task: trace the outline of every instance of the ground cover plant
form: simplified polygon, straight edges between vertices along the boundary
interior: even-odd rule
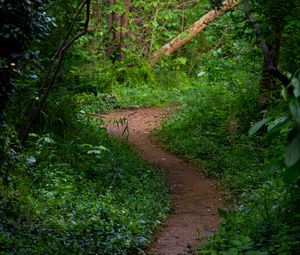
[[[142,254],[144,248],[151,240],[157,225],[163,220],[170,207],[170,201],[168,197],[168,190],[162,179],[162,174],[159,170],[151,168],[142,161],[129,145],[108,136],[95,120],[88,122],[82,120],[77,123],[77,128],[63,137],[48,135],[31,134],[29,142],[32,146],[25,150],[14,170],[9,187],[1,190],[1,235],[0,239],[1,247],[1,254],[105,254]]]
[[[212,63],[206,62],[206,66],[202,66],[202,74],[198,84],[177,113],[169,120],[165,122],[157,134],[163,146],[177,154],[182,155],[193,163],[199,165],[203,172],[210,176],[215,176],[220,180],[220,184],[227,192],[229,209],[218,211],[223,220],[218,231],[209,240],[208,244],[195,248],[196,254],[298,254],[300,247],[298,229],[299,231],[299,206],[297,205],[299,197],[299,184],[296,176],[290,176],[286,168],[281,162],[285,147],[285,140],[288,133],[295,125],[295,119],[286,124],[289,110],[281,108],[287,103],[282,99],[278,99],[269,109],[258,114],[260,106],[259,99],[259,84],[257,80],[260,71],[259,64],[252,71],[253,77],[238,68],[241,61],[234,58],[228,59],[214,59]],[[229,65],[233,71],[222,76],[219,67]],[[265,133],[260,128],[267,122],[269,132]],[[261,116],[265,116],[266,120],[258,122]],[[212,78],[209,76],[216,73],[220,74]],[[252,136],[249,137],[249,128]],[[259,134],[254,135],[259,129]],[[298,84],[296,77],[294,82]]]
[[[0,135],[0,254],[124,254],[141,253],[153,236],[155,228],[164,218],[170,207],[167,188],[160,172],[144,164],[129,146],[108,136],[94,117],[96,113],[111,111],[118,108],[177,105],[177,113],[156,132],[164,147],[200,166],[206,174],[218,178],[232,206],[229,211],[219,210],[223,221],[219,229],[206,245],[193,248],[199,254],[299,254],[299,209],[300,143],[299,68],[300,64],[299,31],[299,1],[224,1],[230,7],[225,14],[221,1],[128,1],[93,1],[85,0],[63,1],[59,0],[15,1],[2,0],[0,4],[0,15],[4,22],[0,29]],[[192,33],[188,29],[196,20],[202,27],[203,33]],[[169,42],[175,37],[182,44],[176,51]],[[164,51],[163,45],[169,45],[170,54],[157,54]],[[210,12],[210,20],[204,21],[200,18]],[[184,41],[190,33],[194,39],[188,43]]]

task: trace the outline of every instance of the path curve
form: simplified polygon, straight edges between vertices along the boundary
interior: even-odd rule
[[[189,254],[186,248],[200,242],[196,236],[206,237],[212,234],[219,223],[219,219],[217,215],[217,208],[222,207],[222,198],[221,191],[215,188],[215,181],[204,177],[196,167],[192,166],[176,156],[162,149],[152,141],[150,134],[153,129],[157,128],[164,117],[170,116],[171,108],[164,110],[157,108],[147,108],[143,109],[138,109],[122,110],[111,113],[105,116],[108,132],[114,135],[125,138],[139,151],[144,159],[151,164],[162,169],[165,173],[165,177],[171,188],[171,192],[175,210],[168,217],[164,225],[158,230],[157,239],[150,248],[147,254],[162,255],[184,255]]]

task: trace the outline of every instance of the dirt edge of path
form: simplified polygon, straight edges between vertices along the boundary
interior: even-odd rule
[[[106,115],[100,115],[106,119],[106,126],[109,133],[128,140],[148,163],[163,170],[164,171],[166,180],[170,184],[172,198],[175,210],[168,216],[166,221],[158,230],[156,239],[147,251],[148,255],[185,255],[189,254],[187,247],[191,247],[200,242],[199,238],[204,239],[212,234],[216,229],[220,220],[217,213],[218,208],[222,207],[222,191],[217,189],[215,180],[205,177],[198,168],[189,164],[182,159],[161,148],[154,139],[151,138],[151,132],[160,125],[163,118],[171,115],[172,107],[164,109],[156,108],[129,109],[116,111]]]

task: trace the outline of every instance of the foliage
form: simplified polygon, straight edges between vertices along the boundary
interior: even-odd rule
[[[164,124],[158,133],[165,147],[186,157],[200,166],[205,173],[220,177],[222,185],[229,193],[227,198],[236,205],[231,212],[220,210],[220,215],[223,219],[223,223],[207,245],[198,248],[198,254],[278,254],[276,248],[280,246],[282,254],[294,254],[299,248],[297,229],[292,227],[297,225],[300,206],[297,206],[299,188],[298,184],[292,184],[290,188],[282,181],[282,168],[276,170],[272,165],[276,157],[282,153],[283,137],[277,137],[273,144],[268,146],[258,138],[254,139],[247,137],[247,127],[242,127],[243,119],[238,119],[239,114],[238,110],[243,106],[247,109],[251,109],[239,95],[243,95],[243,87],[233,93],[226,88],[218,85],[211,86],[199,85],[199,88],[194,90],[193,96],[175,117]],[[249,99],[254,95],[257,101],[257,93],[248,92],[247,97],[248,103],[253,106],[253,101]],[[244,116],[254,116],[253,112],[243,112]]]
[[[19,61],[23,59],[29,59],[35,52],[27,51],[28,45],[31,40],[43,37],[48,33],[49,27],[53,24],[53,20],[45,13],[46,1],[40,0],[34,2],[30,1],[9,1],[3,0],[0,4],[0,15],[3,25],[0,32],[0,44],[1,48],[0,55],[1,56],[0,63],[0,68],[1,76],[0,85],[1,89],[0,96],[1,100],[0,117],[1,126],[5,118],[4,109],[13,88],[13,78],[17,76],[19,71]]]
[[[13,163],[15,159],[13,149],[7,144],[14,144],[15,142],[9,134],[16,128],[7,123],[7,115],[6,108],[14,91],[14,79],[20,75],[20,62],[25,59],[34,58],[38,53],[28,50],[28,46],[31,40],[35,39],[39,39],[47,34],[49,27],[53,24],[53,20],[45,13],[46,1],[40,0],[34,2],[30,1],[10,1],[4,0],[0,2],[0,14],[2,25],[0,31],[0,174],[2,178],[6,179],[8,178],[7,174],[10,163],[9,162]],[[17,138],[15,134],[13,138]]]
[[[199,165],[206,174],[219,177],[222,185],[229,193],[227,198],[233,203],[231,210],[220,210],[219,214],[224,219],[217,232],[211,237],[206,245],[202,245],[196,248],[197,254],[297,254],[300,248],[298,231],[299,219],[299,206],[297,205],[299,197],[298,165],[297,127],[298,99],[293,96],[284,101],[279,98],[281,89],[274,90],[273,97],[273,103],[268,111],[262,109],[259,100],[259,74],[261,58],[257,49],[252,49],[246,40],[252,39],[249,31],[242,35],[239,27],[233,24],[235,31],[229,30],[226,41],[220,48],[207,53],[202,53],[193,70],[196,74],[198,84],[180,109],[180,113],[175,114],[174,118],[166,122],[158,132],[159,137],[165,147]],[[261,128],[255,137],[248,137],[248,131],[251,123],[256,123],[249,132],[253,133]],[[292,83],[294,93],[297,93],[298,80],[294,77]],[[238,11],[231,15],[232,20],[238,20],[242,17]],[[293,162],[292,171],[287,171],[284,165]],[[260,118],[257,114],[260,110],[265,120],[257,122]],[[214,25],[214,31],[218,31],[218,21]],[[288,95],[286,88],[281,94]],[[269,131],[263,137],[264,131]],[[245,22],[240,28],[245,27]]]
[[[0,246],[4,254],[139,254],[150,241],[156,227],[164,218],[170,206],[167,188],[163,182],[161,173],[142,162],[129,146],[108,136],[91,117],[94,112],[103,112],[122,107],[158,106],[171,103],[180,104],[178,113],[157,132],[164,146],[176,153],[181,154],[202,168],[209,175],[217,176],[234,204],[231,211],[219,210],[223,221],[219,229],[206,245],[196,248],[198,254],[297,254],[299,247],[299,81],[297,73],[299,66],[299,1],[251,1],[256,19],[260,24],[262,33],[270,47],[280,43],[278,62],[280,70],[295,73],[290,86],[295,94],[287,96],[287,90],[282,91],[285,101],[280,99],[281,88],[277,87],[268,95],[272,99],[266,111],[263,107],[259,82],[264,57],[255,45],[254,38],[241,8],[223,16],[176,53],[151,68],[148,63],[151,54],[198,19],[212,7],[218,8],[221,1],[131,1],[130,9],[124,5],[126,1],[93,1],[89,33],[73,45],[56,77],[54,87],[27,143],[23,148],[19,144],[16,131],[23,121],[20,117],[34,98],[53,55],[61,42],[80,1],[2,1],[0,3],[0,15],[5,24],[0,30],[1,59],[0,63],[1,81],[1,126],[4,121],[3,109],[9,98],[13,100],[7,109],[7,124],[1,133],[1,155],[10,160],[1,161],[0,198]],[[80,14],[71,36],[82,26],[83,18]],[[15,89],[14,97],[10,97],[13,85]],[[248,128],[251,134],[256,136],[248,137]]]
[[[168,191],[162,181],[161,173],[157,170],[151,168],[141,161],[129,146],[110,137],[98,125],[94,120],[88,121],[81,120],[72,132],[66,132],[64,138],[47,134],[42,136],[32,133],[29,142],[31,146],[23,152],[22,157],[18,162],[7,190],[1,183],[1,233],[0,237],[1,251],[6,254],[69,254],[73,253],[88,254],[123,254],[142,253],[143,248],[150,242],[152,234],[156,227],[164,218],[169,206]]]

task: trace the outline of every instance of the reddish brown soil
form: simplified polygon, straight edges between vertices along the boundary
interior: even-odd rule
[[[162,110],[157,108],[150,108],[148,109],[120,110],[105,116],[107,123],[107,128],[110,133],[126,139],[140,152],[143,158],[151,164],[162,169],[165,173],[166,180],[170,184],[175,210],[168,217],[165,223],[159,230],[157,234],[157,239],[149,249],[148,254],[163,255],[183,255],[188,254],[187,247],[192,246],[199,242],[199,236],[202,238],[211,235],[214,231],[219,223],[219,219],[217,215],[217,208],[221,207],[222,203],[222,199],[221,192],[215,188],[215,181],[204,177],[198,169],[172,154],[162,149],[152,141],[150,134],[153,129],[157,128],[163,118],[170,115],[171,109]]]

